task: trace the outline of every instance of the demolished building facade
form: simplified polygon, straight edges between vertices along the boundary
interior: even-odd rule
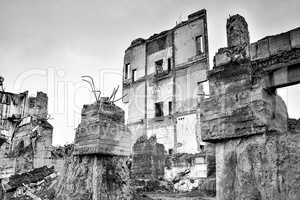
[[[128,108],[127,126],[132,131],[132,143],[142,136],[156,136],[157,142],[164,145],[166,153],[171,155],[179,153],[196,154],[200,157],[195,159],[195,171],[194,175],[199,178],[206,177],[206,163],[204,154],[197,154],[203,151],[205,143],[203,143],[197,128],[199,116],[197,113],[197,106],[200,100],[204,95],[203,83],[206,79],[206,73],[209,67],[208,41],[207,32],[207,21],[206,10],[200,10],[188,16],[188,20],[177,24],[174,28],[153,35],[147,39],[138,38],[132,42],[125,52],[123,74],[123,101]],[[178,167],[174,167],[168,174],[175,174],[184,168],[190,167],[187,162],[181,162]]]
[[[3,140],[1,147],[1,164],[0,162],[1,173],[0,177],[3,178],[7,177],[16,173],[22,173],[48,164],[44,161],[49,159],[51,154],[53,126],[47,121],[48,114],[47,110],[48,102],[48,98],[46,94],[41,92],[38,92],[36,97],[28,96],[28,92],[17,94],[1,91],[0,92],[0,97],[1,101],[0,106],[1,120],[1,125],[0,129]]]

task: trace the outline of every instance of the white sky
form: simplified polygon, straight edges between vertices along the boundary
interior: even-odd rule
[[[228,1],[206,0],[147,0],[91,0],[87,1],[75,0],[0,0],[0,75],[5,77],[6,91],[21,92],[28,89],[31,94],[41,91],[47,92],[49,97],[49,112],[54,119],[50,121],[54,126],[54,144],[72,143],[74,136],[74,130],[80,118],[80,110],[83,104],[91,103],[93,99],[90,95],[88,86],[80,79],[80,75],[92,75],[100,89],[104,90],[104,95],[109,95],[114,86],[121,85],[122,68],[124,51],[133,39],[140,37],[146,38],[153,34],[173,27],[177,21],[185,20],[188,14],[206,7],[208,14],[208,24],[210,55],[211,60],[218,48],[226,46],[226,34],[225,30],[226,18],[230,15],[238,13],[245,17],[249,25],[251,43],[266,36],[286,31],[300,26],[299,16],[300,2],[296,0],[277,1],[273,0],[232,0]],[[297,101],[300,89],[296,86],[280,91],[287,103],[290,117],[300,117],[300,111]]]

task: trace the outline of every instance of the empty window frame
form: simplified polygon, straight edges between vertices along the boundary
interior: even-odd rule
[[[130,78],[127,76],[129,76],[130,68],[130,63],[126,63],[128,64],[125,64],[125,68],[124,72],[125,74],[124,75],[125,80],[126,79]]]
[[[155,103],[155,117],[160,117],[164,116],[163,109],[163,102],[157,102],[159,103]]]
[[[203,81],[197,82],[197,95],[200,96],[204,98],[208,98],[209,96],[209,84],[208,80]]]
[[[203,36],[201,35],[198,36],[197,35],[195,39],[196,43],[196,54],[199,55],[204,53],[204,45]]]
[[[172,62],[171,58],[168,58],[168,71],[170,72],[172,69]]]
[[[162,59],[155,62],[155,68],[156,74],[162,73],[163,71],[163,60]]]
[[[132,72],[132,82],[136,81],[136,75],[137,69],[133,69]]]
[[[169,115],[173,114],[172,113],[172,105],[173,107],[172,101],[169,101],[168,104],[169,111]]]

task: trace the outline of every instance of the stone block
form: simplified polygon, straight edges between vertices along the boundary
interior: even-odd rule
[[[113,104],[105,103],[100,104],[96,103],[89,105],[85,105],[82,110],[82,119],[77,129],[75,139],[74,155],[97,154],[124,155],[130,155],[131,149],[131,134],[129,130],[125,127],[124,120],[124,111],[120,108]]]
[[[275,55],[279,53],[284,51],[288,51],[291,50],[290,39],[290,35],[288,31],[287,33],[283,33],[279,35],[273,36],[268,38],[269,40],[269,46],[271,55]]]
[[[147,179],[163,177],[164,175],[165,160],[164,153],[164,145],[157,143],[156,138],[155,136],[151,136],[148,140],[146,136],[141,136],[134,145],[133,148],[133,155],[132,172],[132,176],[136,179]]]
[[[219,66],[227,64],[231,62],[231,58],[228,56],[226,52],[220,52],[222,53],[218,53],[216,54],[214,60],[215,58],[214,62],[215,60],[215,66]]]
[[[251,52],[251,60],[254,60],[266,58],[270,56],[269,44],[269,40],[267,39],[262,39],[255,43],[251,44],[251,48],[250,46]]]
[[[270,97],[260,89],[254,90],[248,90],[240,91],[235,93],[220,95],[204,100],[200,106],[201,114],[201,137],[203,141],[209,141],[209,142],[231,138],[242,137],[257,134],[261,134],[268,130],[278,130],[283,131],[287,128],[285,123],[287,118],[286,106],[280,97]]]
[[[290,32],[291,44],[292,48],[300,48],[300,28],[296,28],[298,29],[295,29]]]
[[[296,144],[299,143],[299,134],[292,134],[288,132],[283,133],[277,132],[276,133],[266,132],[264,138],[258,135],[250,137],[226,141],[216,144],[217,176],[216,174],[217,184],[217,199],[231,200],[248,199],[268,199],[277,200],[288,199],[295,200],[300,198],[299,186],[299,151]]]

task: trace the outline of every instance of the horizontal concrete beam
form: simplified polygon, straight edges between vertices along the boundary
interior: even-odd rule
[[[300,61],[299,63],[291,65],[282,66],[276,69],[274,69],[268,73],[269,83],[267,86],[267,89],[273,89],[285,87],[293,85],[298,84],[300,83]]]

